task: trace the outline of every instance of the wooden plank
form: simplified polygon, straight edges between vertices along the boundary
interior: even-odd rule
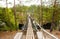
[[[29,20],[28,27],[26,37],[26,39],[35,39],[34,36],[34,35],[31,22],[30,18],[27,19]]]
[[[18,34],[17,32],[14,38],[15,39],[21,39],[22,35],[22,32],[18,32]]]

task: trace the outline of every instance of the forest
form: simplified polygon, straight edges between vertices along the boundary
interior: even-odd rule
[[[52,29],[55,30],[59,30],[60,32],[60,4],[59,0],[51,0],[54,2],[51,2],[51,4],[47,6],[45,6],[42,2],[41,0],[41,5],[35,5],[27,6],[18,4],[13,6],[14,7],[8,8],[8,7],[7,3],[8,5],[7,0],[6,1],[6,7],[4,7],[0,6],[0,31],[11,31],[19,29],[18,28],[19,23],[22,24],[26,23],[27,13],[30,13],[32,16],[38,23],[42,25],[48,23],[52,23]],[[40,23],[40,22],[41,22],[42,23]]]

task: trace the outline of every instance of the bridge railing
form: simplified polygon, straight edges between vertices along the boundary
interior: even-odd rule
[[[59,39],[57,37],[48,32],[42,28],[41,29],[43,33],[44,38],[47,39]]]
[[[44,29],[37,23],[39,27],[40,27],[43,34],[43,38],[46,39],[58,39],[58,37],[57,37],[52,34],[48,32]]]

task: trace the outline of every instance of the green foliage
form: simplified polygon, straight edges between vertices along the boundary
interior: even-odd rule
[[[33,14],[34,19],[38,22],[39,22],[40,18],[41,11],[40,13],[41,7],[42,9],[43,17],[42,15],[43,20],[43,24],[50,22],[52,22],[53,12],[55,15],[54,14],[54,19],[56,26],[54,28],[54,29],[58,29],[56,28],[60,26],[60,21],[59,23],[60,19],[60,7],[59,6],[53,7],[54,6],[49,7],[45,6],[39,7],[41,6],[37,6],[31,5],[33,6],[30,6],[28,10]]]
[[[26,21],[27,14],[25,13],[31,13],[33,18],[34,18],[38,23],[40,19],[41,20],[40,18],[41,10],[42,7],[43,20],[43,23],[47,23],[52,21],[52,18],[54,10],[55,10],[56,13],[54,17],[55,21],[55,23],[59,25],[60,17],[60,7],[59,6],[55,8],[52,6],[53,7],[41,6],[43,7],[40,6],[32,5],[28,7],[29,6],[16,5],[15,9],[16,7],[16,14],[17,26],[15,24],[15,20],[14,15],[15,17],[14,12],[14,7],[12,8],[6,8],[0,7],[0,21],[3,21],[0,23],[0,27],[2,23],[5,23],[5,26],[4,24],[2,29],[1,27],[0,30],[16,30],[16,26],[17,27],[19,23],[24,24]],[[55,29],[57,28],[55,27],[54,27]]]
[[[10,30],[9,29],[11,30],[14,29],[15,24],[14,19],[14,15],[12,13],[11,9],[3,8],[1,8],[0,11],[0,21],[4,22],[6,25],[4,29]]]

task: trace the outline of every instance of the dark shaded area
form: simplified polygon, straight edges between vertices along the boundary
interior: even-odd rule
[[[4,26],[0,26],[0,28],[4,28]]]
[[[38,24],[37,26],[36,24],[37,29],[41,29]]]
[[[51,23],[47,23],[42,26],[44,29],[50,29],[51,27]]]
[[[22,30],[22,27],[25,25],[23,24],[19,24],[19,29]]]

